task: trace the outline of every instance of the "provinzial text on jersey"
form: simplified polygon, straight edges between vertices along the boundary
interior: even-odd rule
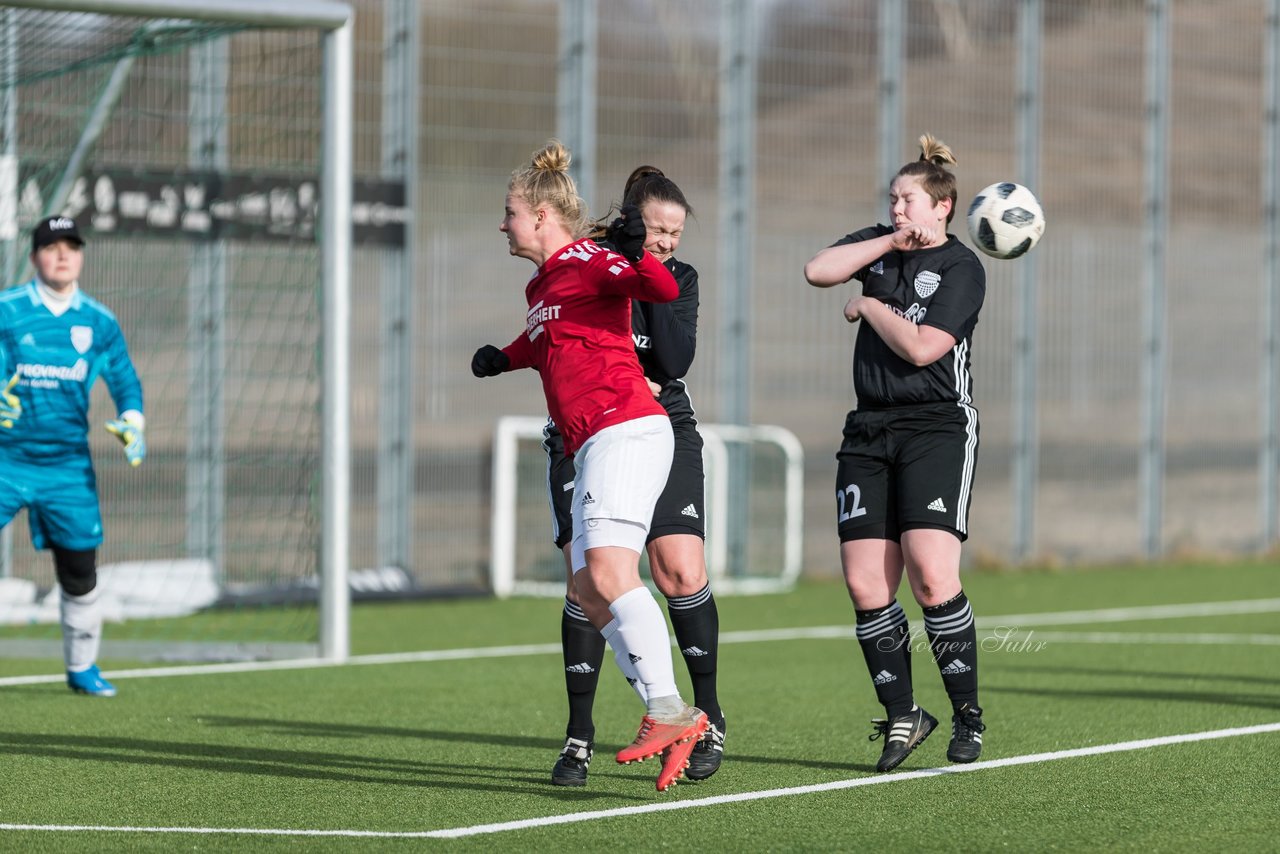
[[[73,366],[63,366],[39,364],[19,363],[16,370],[28,380],[64,380],[82,382],[87,378],[88,366],[84,359],[79,359]],[[51,384],[47,385],[33,382],[32,385],[39,387],[55,387]]]

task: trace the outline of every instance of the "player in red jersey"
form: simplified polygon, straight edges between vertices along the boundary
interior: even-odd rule
[[[511,254],[531,260],[538,269],[525,288],[527,302],[526,329],[504,349],[485,344],[473,356],[472,372],[480,378],[530,366],[540,373],[549,413],[561,430],[567,452],[575,455],[572,562],[580,606],[613,648],[616,663],[647,705],[636,739],[616,755],[622,764],[664,754],[656,788],[664,791],[680,777],[693,746],[708,726],[707,714],[684,703],[676,686],[669,640],[661,608],[639,577],[639,564],[653,511],[670,469],[674,445],[670,418],[652,394],[636,356],[631,331],[631,299],[668,303],[678,295],[678,284],[663,264],[643,250],[646,228],[638,208],[626,207],[610,232],[616,252],[604,249],[585,236],[589,226],[586,207],[568,173],[570,152],[554,140],[511,176],[500,230],[507,235]]]
[[[684,777],[693,781],[709,779],[721,765],[726,728],[717,690],[719,619],[705,564],[703,440],[698,430],[693,403],[683,380],[695,357],[699,295],[697,270],[674,257],[692,209],[680,188],[654,166],[636,168],[625,184],[621,206],[636,205],[648,227],[643,250],[663,263],[676,279],[681,294],[671,303],[632,302],[632,335],[636,353],[654,396],[669,415],[674,435],[674,458],[667,482],[657,502],[647,536],[648,567],[655,587],[665,597],[672,630],[692,683],[694,704],[708,715],[709,726],[690,754]],[[579,606],[572,573],[572,502],[575,473],[572,456],[566,454],[562,436],[554,421],[547,419],[542,446],[547,455],[547,490],[551,513],[553,540],[565,559],[566,595],[559,617],[568,712],[564,745],[551,770],[551,783],[560,786],[585,786],[594,750],[593,710],[606,643]],[[606,241],[611,215],[591,229],[593,240]]]

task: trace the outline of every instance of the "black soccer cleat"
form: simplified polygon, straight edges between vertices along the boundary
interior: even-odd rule
[[[695,746],[689,758],[689,763],[684,775],[688,780],[697,781],[706,779],[717,773],[722,761],[726,727],[722,717],[717,723],[709,724],[708,728]]]
[[[889,720],[877,719],[871,720],[876,730],[867,740],[873,741],[884,736],[885,744],[882,753],[876,765],[876,771],[886,772],[894,769],[920,744],[924,741],[937,725],[937,719],[918,706],[905,715],[897,716]]]
[[[947,752],[947,757],[951,762],[962,763],[969,763],[978,759],[982,749],[982,734],[985,728],[982,718],[982,709],[967,704],[954,714],[952,720],[952,737]]]
[[[593,742],[574,738],[568,738],[552,770],[551,781],[554,786],[584,786],[587,781],[588,770],[593,753]]]

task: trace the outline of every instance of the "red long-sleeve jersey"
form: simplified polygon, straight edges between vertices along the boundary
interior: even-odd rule
[[[650,390],[635,353],[630,312],[632,297],[651,302],[669,302],[679,295],[678,285],[666,267],[646,252],[639,263],[632,265],[621,256],[584,238],[563,248],[542,265],[525,288],[528,307],[525,330],[502,351],[510,358],[509,371],[532,366],[540,373],[549,413],[564,437],[567,452],[572,453],[594,434],[609,426],[649,415],[667,415]]]

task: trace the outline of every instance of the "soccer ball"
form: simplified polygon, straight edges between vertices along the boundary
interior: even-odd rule
[[[1030,190],[1024,186],[1013,182],[1002,182],[991,185],[980,191],[969,206],[967,217],[969,232],[974,244],[984,253],[997,259],[1011,259],[1020,257],[1036,245],[1045,228],[1045,218],[1039,202]]]

